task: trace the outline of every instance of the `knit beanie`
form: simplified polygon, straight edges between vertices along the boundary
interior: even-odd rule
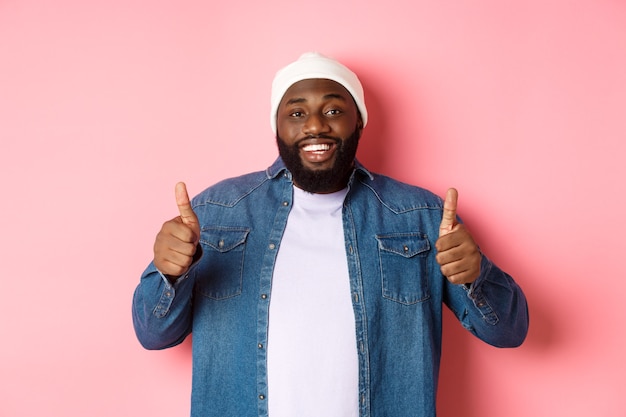
[[[276,124],[278,107],[286,91],[295,83],[307,79],[328,79],[336,82],[342,85],[352,96],[360,112],[364,128],[367,123],[367,110],[365,104],[363,88],[356,74],[342,64],[335,60],[315,52],[309,52],[301,55],[299,59],[283,68],[277,72],[272,84],[271,99],[271,128],[276,135],[277,129]]]

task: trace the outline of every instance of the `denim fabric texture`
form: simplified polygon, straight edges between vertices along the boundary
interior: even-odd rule
[[[450,284],[441,273],[435,250],[443,208],[443,200],[428,191],[370,172],[357,163],[344,204],[343,223],[359,357],[359,383],[360,417],[431,417],[436,415],[435,407],[442,338],[442,305],[447,305],[466,329],[485,342],[498,347],[515,347],[523,342],[528,330],[528,312],[524,294],[514,280],[483,255],[480,276],[471,286]],[[192,206],[199,219],[201,230],[199,248],[201,255],[185,275],[171,285],[151,263],[146,269],[135,292],[133,302],[133,320],[138,339],[146,349],[162,349],[178,345],[192,332],[193,370],[191,413],[193,417],[226,417],[267,416],[268,395],[266,357],[269,306],[272,296],[272,273],[292,202],[293,188],[291,177],[279,157],[268,170],[222,181],[192,199]],[[324,297],[323,293],[301,295],[305,297]],[[323,344],[325,340],[310,340],[315,344]]]

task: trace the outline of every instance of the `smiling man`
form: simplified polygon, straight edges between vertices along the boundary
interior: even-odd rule
[[[403,416],[434,417],[442,335],[442,305],[448,305],[466,329],[484,341],[498,347],[517,347],[526,337],[528,325],[527,303],[519,286],[480,251],[469,232],[456,215],[458,192],[450,188],[444,200],[421,188],[368,171],[354,158],[368,117],[362,86],[357,76],[338,61],[309,52],[277,73],[272,85],[270,122],[277,139],[279,157],[266,171],[247,174],[214,184],[190,201],[183,183],[177,184],[175,193],[180,215],[164,223],[155,240],[153,260],[142,276],[133,300],[133,319],[138,339],[147,349],[161,349],[177,345],[193,332],[192,416],[349,417]]]

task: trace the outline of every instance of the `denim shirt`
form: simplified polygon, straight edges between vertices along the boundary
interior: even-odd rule
[[[528,327],[527,304],[523,293],[514,280],[483,255],[480,276],[471,286],[450,284],[442,274],[434,255],[444,203],[441,199],[428,191],[368,171],[357,162],[343,207],[343,224],[358,350],[360,417],[434,416],[442,339],[442,304],[447,304],[465,328],[482,340],[496,347],[516,347],[524,341]],[[138,339],[146,349],[161,349],[178,345],[192,332],[193,367],[191,415],[195,417],[268,416],[267,356],[269,303],[272,297],[272,275],[293,199],[293,185],[290,173],[280,158],[266,170],[223,181],[207,189],[191,201],[200,223],[199,258],[185,275],[171,285],[151,263],[142,276],[133,299],[133,321]],[[322,292],[302,297],[325,297]],[[309,342],[323,344],[323,339]],[[310,401],[325,401],[321,397]]]

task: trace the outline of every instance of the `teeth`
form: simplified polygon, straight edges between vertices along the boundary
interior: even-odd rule
[[[303,150],[307,152],[326,151],[330,150],[330,145],[328,144],[311,144],[303,147]]]

